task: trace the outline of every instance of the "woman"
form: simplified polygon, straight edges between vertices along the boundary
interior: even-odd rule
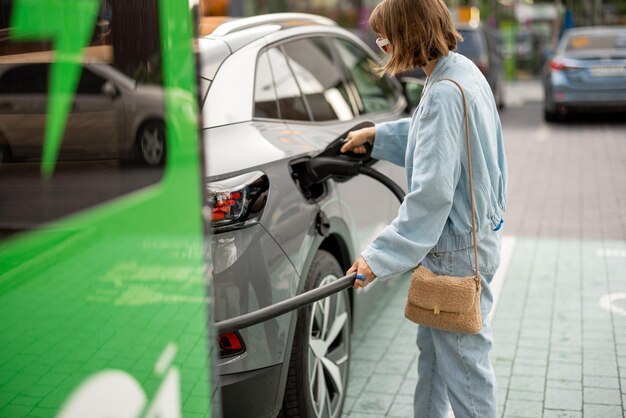
[[[399,209],[398,215],[364,251],[348,271],[359,274],[354,287],[363,287],[376,278],[386,279],[410,270],[420,263],[437,274],[468,276],[474,274],[474,263],[463,103],[460,91],[452,82],[440,80],[449,77],[460,83],[467,95],[476,212],[479,270],[482,282],[481,309],[483,328],[479,334],[454,333],[422,326],[418,327],[417,344],[419,348],[418,379],[414,401],[414,417],[446,417],[449,401],[457,418],[490,418],[496,416],[496,385],[494,372],[488,357],[492,344],[492,334],[488,318],[493,300],[489,285],[500,262],[500,229],[505,208],[506,166],[500,122],[495,102],[487,81],[471,61],[453,51],[461,37],[456,30],[443,0],[385,0],[373,10],[369,22],[373,30],[380,36],[376,43],[388,54],[388,61],[379,71],[391,75],[418,67],[425,71],[427,78],[421,101],[411,118],[351,132],[341,151],[363,152],[366,141],[373,144],[372,157],[385,159],[405,167],[409,191]]]

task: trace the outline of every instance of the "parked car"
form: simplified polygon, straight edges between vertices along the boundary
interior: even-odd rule
[[[503,58],[502,53],[495,38],[489,29],[482,25],[475,26],[471,25],[457,25],[457,29],[464,39],[458,43],[456,51],[473,61],[487,79],[499,109],[503,109],[505,105],[504,76]]]
[[[394,120],[406,115],[407,105],[400,82],[386,77],[380,78],[372,70],[378,56],[359,39],[327,18],[302,14],[274,14],[229,21],[217,27],[212,34],[199,39],[201,89],[208,199],[205,214],[212,221],[213,231],[211,250],[216,321],[245,314],[333,281],[342,276],[360,252],[397,213],[399,203],[385,187],[370,178],[356,177],[343,182],[331,181],[307,189],[294,175],[296,164],[320,153],[335,139],[358,123]],[[377,282],[363,290],[344,292],[296,312],[220,337],[219,377],[225,417],[341,417],[348,381],[351,332],[374,300],[379,297],[386,284]],[[403,169],[381,160],[373,166],[405,186]]]
[[[544,91],[544,117],[549,123],[573,112],[622,111],[626,110],[626,27],[600,27],[574,28],[566,31],[558,45],[554,55],[545,68],[543,77]]]
[[[163,112],[164,104],[162,88],[155,85],[141,84],[125,75],[106,63],[100,62],[90,62],[83,65],[79,82],[72,104],[59,155],[59,161],[73,161],[106,159],[139,160],[150,166],[160,166],[165,161],[165,133]],[[26,60],[23,53],[13,61],[11,56],[2,57],[0,64],[0,162],[14,159],[21,161],[37,161],[41,159],[43,133],[46,122],[49,85],[50,60],[41,62],[36,54],[30,54],[34,57]],[[29,120],[28,124],[19,123],[25,118]]]

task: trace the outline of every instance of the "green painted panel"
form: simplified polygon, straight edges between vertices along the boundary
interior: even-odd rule
[[[202,184],[198,139],[195,63],[192,50],[190,16],[187,2],[160,0],[159,9],[167,139],[167,161],[161,182],[0,242],[0,417],[105,417],[149,417],[210,416],[209,352],[206,266],[203,253]],[[25,39],[52,39],[56,52],[51,73],[46,131],[42,161],[42,175],[53,176],[70,103],[80,74],[81,47],[87,43],[94,26],[99,1],[15,0],[12,21],[16,36]]]
[[[47,126],[43,152],[42,174],[48,177],[52,174],[74,94],[80,75],[83,48],[87,46],[93,28],[99,4],[98,0],[20,0],[15,2],[12,21],[12,35],[17,38],[30,39],[51,38],[55,49],[56,61],[52,68],[50,78],[50,98],[48,104]]]

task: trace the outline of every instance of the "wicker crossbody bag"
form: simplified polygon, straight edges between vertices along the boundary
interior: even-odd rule
[[[413,322],[431,327],[455,332],[476,333],[482,329],[482,322],[480,308],[481,283],[478,268],[478,257],[475,218],[475,212],[470,144],[469,121],[466,96],[462,87],[457,81],[447,78],[443,78],[453,83],[460,89],[463,101],[467,145],[470,199],[475,268],[475,275],[463,277],[440,275],[435,274],[424,266],[419,265],[413,270],[408,292],[408,299],[405,308],[405,317]]]

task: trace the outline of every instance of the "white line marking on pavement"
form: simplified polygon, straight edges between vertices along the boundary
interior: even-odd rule
[[[601,248],[596,250],[596,255],[600,257],[617,257],[626,258],[626,249],[610,249],[612,248],[607,249]]]
[[[497,308],[498,302],[506,276],[515,245],[516,239],[515,237],[504,236],[502,240],[501,253],[501,262],[490,286],[493,297],[493,305],[489,316],[489,320],[491,323]]]
[[[626,303],[626,293],[610,293],[600,298],[599,302],[599,306],[604,309],[610,312],[624,316],[626,316],[626,308],[617,305],[614,303],[618,300],[624,300]]]
[[[155,368],[155,372],[159,375],[163,375],[167,370],[171,364],[173,359],[176,355],[178,348],[176,344],[169,342],[161,355],[157,361]]]

